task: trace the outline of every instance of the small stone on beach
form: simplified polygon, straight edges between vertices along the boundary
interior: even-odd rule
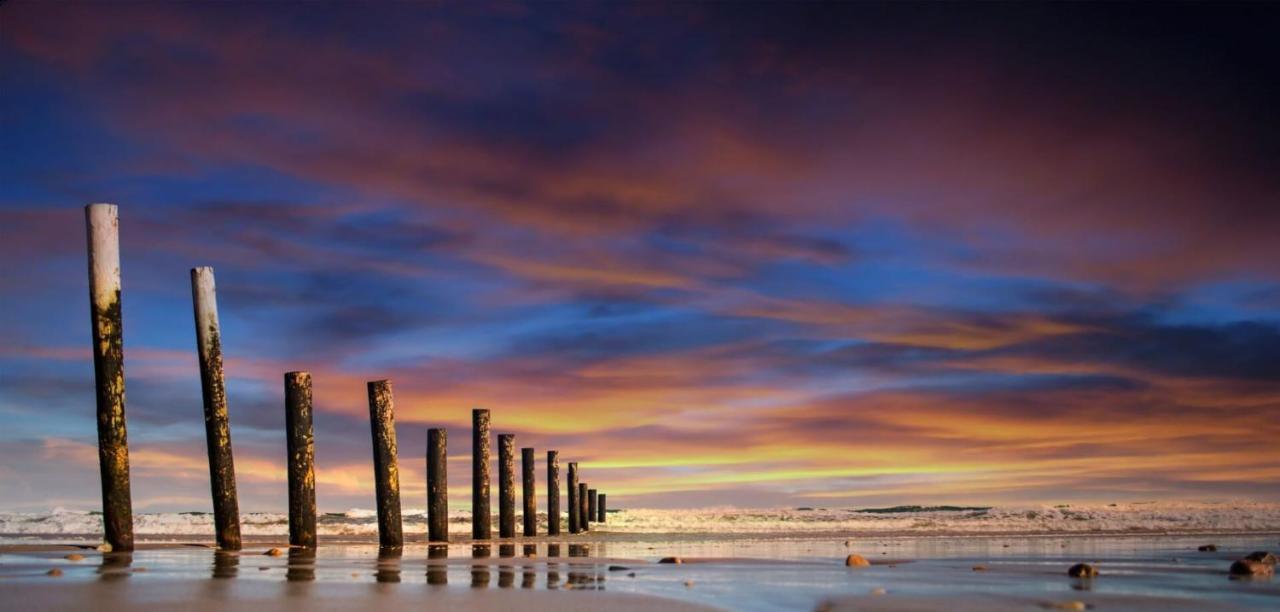
[[[615,565],[611,565],[606,569],[609,571],[626,571],[631,568],[623,566]]]
[[[660,564],[682,564],[683,560],[679,557],[664,557],[657,562]]]
[[[974,572],[981,571],[985,571],[989,568],[983,565],[976,565],[971,568]]]
[[[52,568],[46,572],[46,575],[53,577],[63,576],[63,573],[60,568]]]
[[[86,558],[82,555],[73,553],[65,556],[64,559],[75,562],[76,561],[80,561]]]
[[[845,561],[845,565],[849,567],[865,567],[871,564],[863,557],[857,554],[849,554]]]
[[[1216,552],[1218,549],[1216,545],[1212,544],[1203,545],[1199,546],[1197,550],[1201,552]]]
[[[264,553],[264,555],[269,556],[277,557],[283,555],[283,551],[278,548],[271,548]]]
[[[686,588],[691,588],[694,586],[694,582],[691,580],[687,580],[683,583]]]
[[[1087,610],[1089,606],[1085,603],[1080,601],[1070,601],[1066,602],[1055,602],[1042,604],[1042,606],[1048,609],[1067,610]]]
[[[1083,578],[1090,578],[1098,576],[1099,572],[1096,568],[1089,564],[1083,563],[1079,563],[1069,568],[1068,575],[1072,577]]]
[[[1243,559],[1235,562],[1230,566],[1229,571],[1230,575],[1235,576],[1260,577],[1269,577],[1274,575],[1274,565],[1269,565],[1261,561],[1256,561],[1248,559]]]
[[[113,549],[111,544],[104,542],[96,547],[97,550],[101,552],[112,552]]]
[[[870,595],[875,596],[881,596],[886,594],[887,590],[883,588],[874,588],[870,591]]]

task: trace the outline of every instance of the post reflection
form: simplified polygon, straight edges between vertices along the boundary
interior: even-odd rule
[[[487,564],[476,563],[472,565],[472,571],[471,588],[487,588],[490,581],[490,572]],[[489,545],[485,544],[477,544],[473,546],[472,559],[486,559],[490,557],[491,549]]]
[[[589,556],[589,546],[585,544],[569,544],[569,557],[585,557]]]
[[[558,544],[548,544],[548,548],[547,557],[552,558],[557,558],[561,556],[561,546]]]
[[[286,580],[292,582],[306,582],[315,580],[315,568],[316,550],[312,548],[290,548],[288,552]]]
[[[432,585],[447,585],[448,581],[448,576],[447,565],[442,563],[431,563],[431,560],[442,560],[447,559],[449,550],[447,545],[439,546],[428,546],[427,584]]]
[[[104,553],[99,567],[97,570],[101,580],[105,581],[122,579],[129,576],[132,563],[132,553],[124,552],[119,553]]]
[[[225,551],[217,550],[214,554],[212,570],[212,577],[215,579],[235,578],[238,573],[239,559],[239,554]]]
[[[521,589],[531,589],[535,587],[536,577],[536,571],[532,566],[526,565],[522,571]]]
[[[402,549],[398,548],[381,548],[378,555],[377,570],[375,574],[375,580],[379,583],[399,583],[401,580],[401,563]]]
[[[536,557],[537,553],[537,545],[533,544],[524,544],[522,552],[523,556],[527,558]]]

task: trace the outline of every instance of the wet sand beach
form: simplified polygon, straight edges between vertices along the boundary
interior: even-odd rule
[[[1238,580],[1226,575],[1232,561],[1252,551],[1278,548],[1278,534],[1097,535],[832,538],[825,536],[644,536],[601,533],[585,537],[435,546],[412,543],[397,554],[380,552],[374,543],[327,543],[314,552],[255,541],[239,554],[217,552],[204,543],[144,543],[133,554],[99,553],[88,542],[13,544],[0,547],[0,606],[4,609],[117,609],[142,605],[154,609],[209,609],[232,606],[264,610],[325,609],[399,605],[445,609],[540,609],[923,610],[1148,609],[1152,610],[1269,609],[1280,606],[1280,584],[1271,579]],[[1082,561],[1095,565],[1101,574],[1092,580],[1067,577],[1067,567]],[[869,567],[845,567],[847,554],[860,554],[871,562]],[[1197,551],[1206,542],[1214,542],[1217,551]],[[682,563],[658,563],[665,557],[679,557]],[[278,547],[280,556],[263,554]]]

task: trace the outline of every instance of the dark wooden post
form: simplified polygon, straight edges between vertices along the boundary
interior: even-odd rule
[[[448,507],[447,454],[447,431],[442,428],[433,428],[428,430],[427,470],[428,518],[428,541],[448,541]]]
[[[588,502],[588,483],[580,483],[577,500],[579,505],[578,511],[579,515],[579,529],[582,531],[589,531],[589,526],[587,518]]]
[[[102,488],[103,520],[106,543],[115,551],[133,551],[133,533],[124,387],[120,264],[117,207],[111,204],[91,204],[85,207],[88,244],[88,264],[97,412],[100,476]]]
[[[490,490],[489,467],[490,452],[489,437],[489,411],[485,409],[473,409],[473,434],[472,447],[473,463],[472,467],[473,475],[472,491],[473,539],[486,540],[491,537],[490,510]]]
[[[567,487],[568,521],[569,533],[574,534],[579,533],[579,519],[577,497],[578,499],[578,466],[576,462],[570,462]]]
[[[298,371],[286,373],[284,377],[285,391],[288,468],[289,541],[291,545],[307,548],[316,548],[316,512],[314,466],[314,449],[312,421],[312,387],[310,373]]]
[[[528,537],[533,537],[537,535],[536,484],[535,479],[535,448],[521,448],[522,468],[523,536]]]
[[[371,425],[380,547],[385,548],[401,548],[403,544],[397,451],[392,390],[391,381],[381,380],[367,383]]]
[[[587,523],[596,522],[597,512],[597,499],[598,493],[596,489],[588,489],[587,496],[588,502]]]
[[[498,438],[499,446],[499,466],[500,470],[499,485],[499,528],[501,538],[510,538],[515,537],[514,446],[514,436],[510,434],[499,434]]]
[[[560,509],[558,451],[547,451],[547,501],[548,535],[554,536],[560,534]]]
[[[602,523],[606,522],[606,494],[602,493],[598,494],[597,513],[597,522]]]
[[[203,406],[217,546],[223,550],[240,550],[241,542],[235,474],[225,390],[214,273],[211,267],[198,267],[190,270],[199,365],[201,377]]]

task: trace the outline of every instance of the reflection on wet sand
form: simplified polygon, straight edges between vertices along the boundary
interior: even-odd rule
[[[288,562],[286,574],[286,580],[291,582],[302,581],[315,581],[315,568],[316,550],[309,548],[290,548],[288,552]]]
[[[448,581],[448,569],[447,565],[440,563],[431,563],[430,560],[443,560],[448,558],[449,549],[447,545],[441,545],[428,547],[427,583],[431,585],[447,585]]]
[[[238,574],[238,568],[240,560],[238,553],[216,550],[214,556],[212,570],[212,577],[216,579],[235,578]]]
[[[586,544],[569,544],[569,557],[585,557],[589,556],[590,547]]]
[[[375,576],[376,581],[380,583],[399,583],[401,580],[401,570],[400,563],[402,555],[402,550],[398,548],[381,548],[379,552],[377,566],[377,570]]]
[[[487,588],[490,580],[490,572],[487,564],[477,564],[472,566],[471,575],[472,573],[471,588]],[[491,549],[489,545],[473,544],[472,559],[484,559],[490,557]]]
[[[548,544],[548,550],[547,557],[552,558],[557,558],[561,556],[561,548],[559,544]]]
[[[533,544],[524,544],[523,547],[522,553],[524,557],[536,557],[537,553],[537,545]]]
[[[521,589],[530,589],[534,588],[536,580],[536,570],[531,566],[525,566],[522,571]]]
[[[121,553],[104,553],[99,567],[96,571],[100,575],[100,580],[117,580],[129,576],[132,563],[132,553],[123,552]]]

